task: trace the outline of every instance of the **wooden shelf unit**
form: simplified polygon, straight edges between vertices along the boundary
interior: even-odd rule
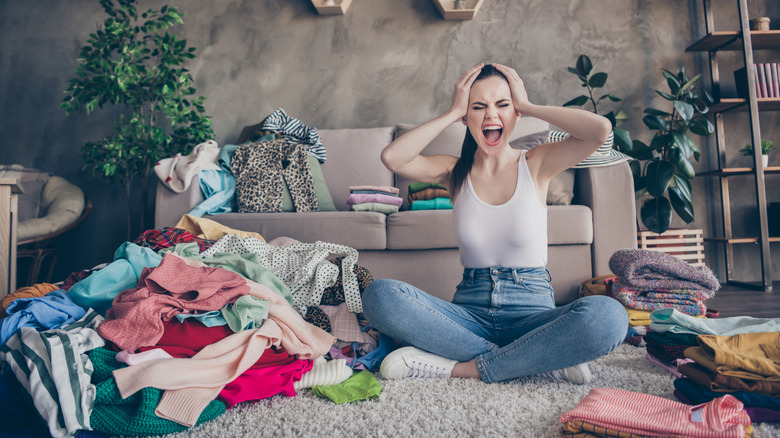
[[[474,18],[481,6],[484,0],[466,0],[467,9],[455,9],[454,0],[433,0],[435,5],[445,20],[470,20]]]
[[[697,176],[712,176],[718,178],[720,187],[721,209],[723,226],[721,236],[704,237],[705,241],[724,245],[725,252],[726,278],[722,283],[748,285],[762,289],[767,292],[772,292],[772,267],[769,242],[780,242],[780,237],[769,238],[765,175],[780,173],[780,167],[763,167],[761,156],[761,135],[759,121],[759,111],[780,111],[780,98],[757,98],[755,86],[755,70],[753,58],[753,50],[780,49],[780,31],[775,30],[763,31],[750,30],[747,0],[732,0],[738,8],[740,27],[739,31],[714,31],[713,0],[703,0],[706,35],[688,47],[686,52],[707,52],[709,59],[709,70],[713,95],[717,103],[709,109],[714,116],[718,163],[718,169],[698,173]],[[731,204],[729,190],[729,177],[739,175],[753,175],[759,221],[759,228],[754,236],[734,236],[732,231]],[[727,166],[724,115],[730,111],[745,111],[749,114],[751,141],[754,152],[754,167],[735,168]],[[748,79],[748,98],[726,97],[721,96],[718,54],[722,51],[734,51],[741,52]],[[757,283],[741,281],[734,278],[734,255],[733,248],[734,244],[757,244],[760,252],[762,280]]]

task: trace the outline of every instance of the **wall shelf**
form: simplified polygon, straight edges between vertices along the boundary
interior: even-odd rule
[[[742,51],[742,35],[741,31],[716,31],[710,33],[693,44],[686,49],[687,52],[731,51]],[[772,30],[768,31],[750,31],[753,50],[764,50],[777,48],[780,43],[780,30]]]
[[[344,15],[350,6],[352,1],[353,0],[311,0],[319,15]]]
[[[454,0],[433,0],[435,5],[445,20],[469,20],[473,19],[481,6],[484,0],[466,0],[466,9],[455,9]]]

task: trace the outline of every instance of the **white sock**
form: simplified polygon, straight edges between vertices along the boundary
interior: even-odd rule
[[[313,368],[309,371],[305,373],[300,381],[294,383],[294,390],[310,388],[314,386],[321,386],[336,385],[342,383],[352,375],[353,371],[346,363],[346,359],[337,359],[329,361],[325,360],[323,356],[314,360]]]

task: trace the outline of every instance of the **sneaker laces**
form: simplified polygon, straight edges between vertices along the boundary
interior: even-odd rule
[[[449,373],[444,368],[432,365],[427,363],[421,362],[412,361],[409,372],[408,377],[415,378],[445,378],[449,377]]]

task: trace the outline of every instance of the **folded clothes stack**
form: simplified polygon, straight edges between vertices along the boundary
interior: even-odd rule
[[[388,214],[397,212],[403,201],[399,196],[400,192],[398,188],[390,186],[358,185],[358,186],[349,186],[350,194],[347,199],[347,204],[355,211],[375,211]]]
[[[432,183],[416,182],[409,185],[408,198],[411,210],[426,210],[449,209],[453,208],[450,195],[446,187],[440,184]]]

